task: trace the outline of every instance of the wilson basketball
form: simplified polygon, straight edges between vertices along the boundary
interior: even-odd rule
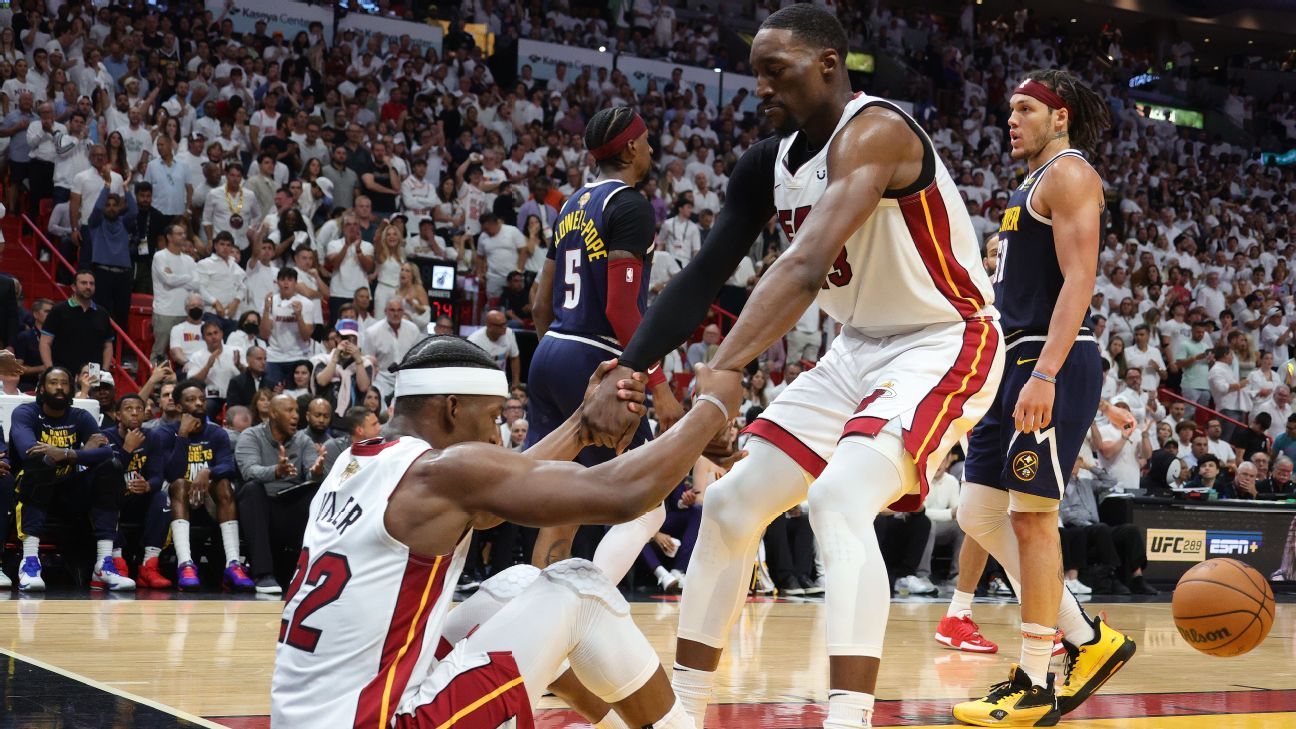
[[[1224,657],[1238,656],[1250,651],[1264,640],[1273,625],[1275,610],[1274,596],[1268,581],[1252,567],[1233,559],[1220,558],[1206,561],[1191,568],[1180,580],[1173,594],[1172,612],[1177,631],[1190,646],[1209,655]]]

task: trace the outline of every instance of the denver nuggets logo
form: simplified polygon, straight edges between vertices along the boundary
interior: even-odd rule
[[[344,481],[358,472],[360,468],[360,464],[354,459],[348,463],[340,477],[340,481]]]
[[[1014,459],[1012,465],[1012,471],[1017,478],[1022,481],[1028,481],[1032,480],[1038,471],[1039,463],[1039,457],[1032,451],[1026,451],[1017,455]]]
[[[591,197],[591,193],[585,192],[578,200],[578,206],[582,208],[587,204]]]

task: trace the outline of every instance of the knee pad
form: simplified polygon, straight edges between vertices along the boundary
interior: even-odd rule
[[[957,520],[964,533],[976,539],[982,539],[990,532],[1009,524],[1009,493],[1004,490],[972,482],[962,483],[958,509]]]
[[[901,438],[893,425],[889,425],[880,433],[874,437],[850,436],[842,441],[828,466],[810,490],[809,495],[811,517],[817,512],[845,509],[854,516],[870,519],[888,505],[917,486],[918,478],[916,467],[907,455]]]
[[[489,595],[502,605],[515,598],[541,574],[541,570],[533,565],[520,564],[511,567],[491,577],[480,584],[479,591]]]
[[[629,614],[629,605],[616,587],[600,569],[588,560],[573,558],[556,563],[545,568],[540,574],[548,580],[570,590],[583,599],[590,598],[600,603],[616,616],[625,616]]]
[[[1008,511],[1013,512],[1037,513],[1058,512],[1060,507],[1060,501],[1056,499],[1013,491],[1009,491],[1008,496]]]

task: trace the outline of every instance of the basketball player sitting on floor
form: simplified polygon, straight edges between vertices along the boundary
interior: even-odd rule
[[[520,727],[534,727],[531,710],[566,660],[572,667],[557,684],[569,684],[574,678],[613,710],[584,712],[600,727],[647,727],[691,729],[694,725],[674,697],[655,652],[630,619],[628,606],[610,581],[590,561],[565,560],[536,573],[526,588],[437,663],[434,655],[473,528],[486,528],[505,520],[529,526],[625,522],[656,506],[682,477],[741,400],[739,375],[698,368],[704,393],[688,415],[660,439],[611,462],[587,469],[569,462],[586,443],[578,436],[579,412],[524,455],[500,449],[497,419],[507,395],[507,381],[490,356],[456,336],[433,336],[416,343],[397,368],[394,414],[382,440],[359,442],[341,456],[314,499],[296,575],[287,592],[272,687],[272,722],[277,726],[443,727],[471,717],[471,725],[493,727],[512,720]],[[621,399],[642,401],[642,378],[617,383]],[[594,386],[616,363],[602,364],[590,382]]]

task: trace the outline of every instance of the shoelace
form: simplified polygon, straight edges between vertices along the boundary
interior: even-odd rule
[[[988,703],[997,703],[1017,693],[1021,693],[1023,689],[1016,687],[1011,679],[992,686],[985,700]]]
[[[1063,686],[1069,686],[1071,682],[1074,667],[1079,657],[1079,649],[1064,643],[1065,654],[1064,661],[1064,675]]]

